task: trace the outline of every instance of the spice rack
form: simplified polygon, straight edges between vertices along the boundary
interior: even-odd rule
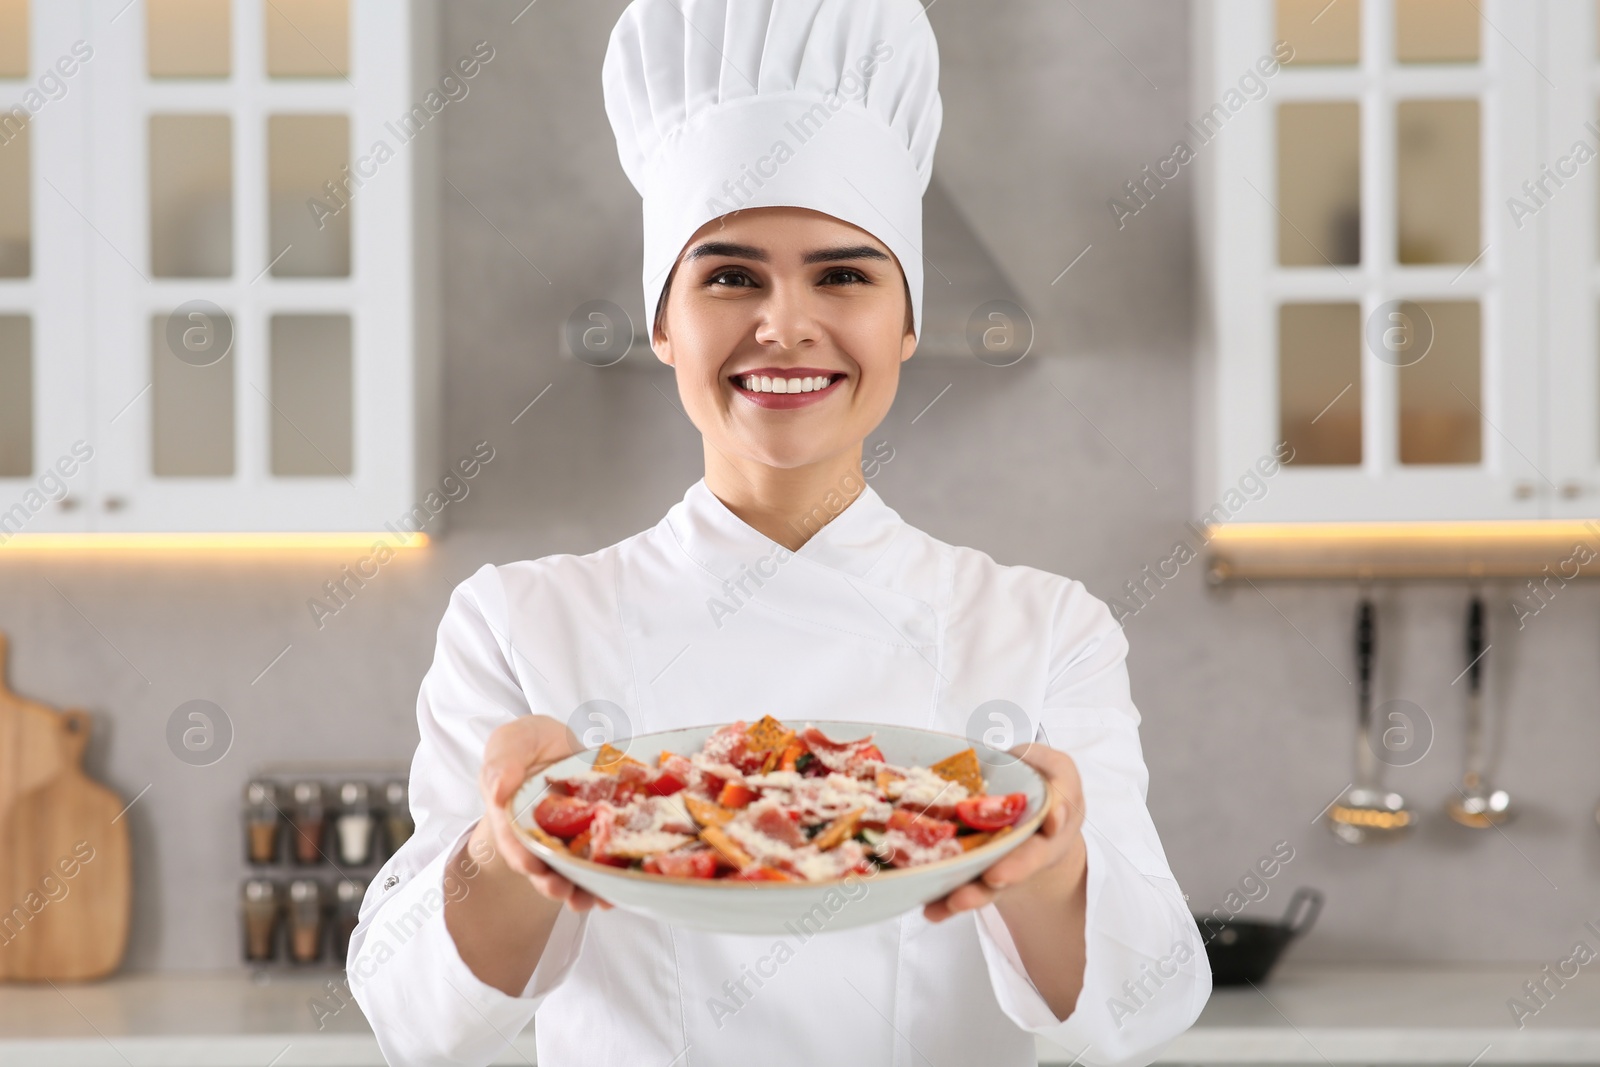
[[[405,769],[390,765],[306,764],[261,768],[244,787],[240,820],[243,863],[247,871],[240,897],[243,961],[250,966],[343,964],[370,876],[413,834]]]

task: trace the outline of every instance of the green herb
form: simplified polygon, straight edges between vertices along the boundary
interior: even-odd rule
[[[805,752],[798,757],[795,764],[795,771],[803,773],[815,760],[814,754],[810,752]]]

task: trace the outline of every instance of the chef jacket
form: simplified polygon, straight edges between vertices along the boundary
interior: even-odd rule
[[[791,553],[735,516],[700,480],[653,528],[598,552],[484,566],[455,589],[438,630],[436,656],[421,685],[410,799],[417,830],[370,882],[350,944],[348,979],[390,1065],[482,1065],[499,1055],[532,1018],[540,1066],[717,1067],[846,1063],[909,1067],[1015,1067],[1036,1063],[1035,1034],[1063,1046],[1088,1067],[1146,1063],[1196,1019],[1212,988],[1204,948],[1144,803],[1148,782],[1128,680],[1125,636],[1105,605],[1076,581],[943,543],[904,522],[873,489],[827,495],[804,525],[818,531]],[[490,731],[530,712],[572,722],[581,737],[600,713],[616,737],[772,715],[790,724],[826,719],[898,724],[972,736],[974,714],[995,700],[1022,708],[1042,740],[1074,757],[1083,783],[1087,861],[1086,972],[1073,1012],[1058,1019],[1029,980],[1008,927],[993,904],[930,924],[918,908],[897,918],[841,931],[807,927],[787,936],[718,934],[671,925],[622,910],[562,911],[524,991],[511,997],[479,980],[463,962],[443,920],[444,902],[471,889],[445,867],[484,812],[477,777]]]

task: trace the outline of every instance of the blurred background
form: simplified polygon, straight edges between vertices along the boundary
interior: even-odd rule
[[[1294,967],[1490,969],[1480,1027],[1511,1025],[1505,1002],[1599,924],[1600,594],[1582,579],[1600,553],[1595,304],[1597,11],[1588,1],[941,0],[926,11],[940,42],[945,119],[926,211],[928,333],[869,449],[871,485],[908,521],[940,539],[1081,580],[1123,618],[1150,779],[1149,807],[1195,913],[1276,921],[1299,886],[1322,892],[1322,914],[1290,953]],[[9,689],[48,707],[85,709],[87,776],[113,791],[130,858],[124,976],[244,972],[245,879],[266,879],[290,923],[289,881],[319,882],[321,979],[337,977],[338,882],[375,866],[293,863],[292,839],[320,784],[331,851],[340,815],[368,810],[379,827],[416,744],[415,698],[451,588],[484,563],[598,549],[654,524],[701,474],[700,440],[641,334],[640,216],[603,112],[598,70],[622,0],[70,0],[0,0],[0,230],[0,629],[9,639]],[[1444,813],[1465,779],[1469,688],[1481,677],[1484,773],[1514,798],[1515,819],[1473,830]],[[1358,603],[1373,605],[1376,801],[1335,803],[1357,781]],[[246,784],[271,781],[288,821],[268,865],[247,862]],[[1407,813],[1408,831],[1382,848],[1346,844],[1326,824],[1342,810]],[[1483,654],[1469,673],[1467,618],[1475,594],[1485,606]],[[25,799],[29,747],[12,735],[13,808]],[[13,861],[0,882],[20,902],[43,875]],[[1257,861],[1287,848],[1293,857],[1266,880]],[[256,970],[287,974],[288,942]],[[320,1028],[298,995],[295,1024]]]

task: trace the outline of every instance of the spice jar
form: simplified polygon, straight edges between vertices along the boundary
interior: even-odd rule
[[[340,809],[335,821],[335,835],[340,864],[358,866],[370,863],[372,856],[375,821],[370,802],[370,788],[366,782],[348,781],[340,786],[338,793]]]
[[[314,879],[296,879],[290,883],[288,909],[289,953],[292,960],[298,963],[315,962],[321,958],[324,928],[322,886]]]
[[[403,780],[395,780],[387,783],[384,792],[385,818],[385,835],[389,854],[393,854],[411,837],[415,829],[409,807],[407,783]]]
[[[290,816],[295,831],[292,838],[295,863],[302,865],[315,865],[323,859],[322,849],[326,823],[322,783],[314,781],[300,781],[293,786],[293,808]]]
[[[276,783],[264,779],[248,782],[244,793],[247,861],[254,865],[270,865],[277,862],[280,849],[282,814],[278,805],[278,789]]]
[[[277,957],[277,931],[280,911],[277,886],[271,879],[248,879],[244,884],[241,903],[244,937],[244,959],[249,962],[268,962]]]
[[[338,882],[335,891],[335,916],[333,928],[334,946],[334,960],[348,964],[348,951],[350,939],[359,921],[359,912],[368,884],[361,879],[345,879]]]

